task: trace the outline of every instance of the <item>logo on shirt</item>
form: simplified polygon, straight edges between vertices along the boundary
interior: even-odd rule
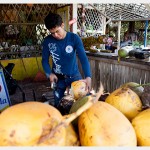
[[[69,45],[68,45],[65,50],[67,53],[71,53],[73,51],[73,47]]]
[[[57,73],[61,73],[61,65],[57,62],[61,59],[60,58],[59,54],[55,53],[57,52],[57,48],[55,43],[49,43],[48,45],[50,53],[51,53],[52,58],[55,65],[55,68],[53,68],[54,72]]]

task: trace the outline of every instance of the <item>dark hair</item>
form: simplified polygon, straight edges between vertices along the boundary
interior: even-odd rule
[[[52,29],[56,27],[61,26],[63,22],[61,16],[57,14],[50,12],[49,13],[45,18],[44,20],[46,28],[49,30],[50,29]]]

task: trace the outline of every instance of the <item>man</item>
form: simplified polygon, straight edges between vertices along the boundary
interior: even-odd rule
[[[49,35],[45,38],[43,42],[42,59],[42,65],[47,77],[49,78],[51,84],[56,81],[57,87],[54,91],[54,98],[55,102],[54,106],[57,108],[59,102],[62,98],[67,87],[70,87],[72,82],[78,80],[82,79],[82,77],[80,73],[78,68],[78,64],[76,58],[76,54],[78,54],[78,57],[81,63],[84,74],[85,79],[82,81],[86,82],[87,88],[89,92],[91,89],[91,76],[90,67],[81,38],[78,35],[64,30],[64,24],[60,15],[53,13],[50,12],[45,18],[44,20],[46,28],[50,31],[50,35]],[[52,58],[52,69],[50,66],[49,61],[49,57],[51,56]]]

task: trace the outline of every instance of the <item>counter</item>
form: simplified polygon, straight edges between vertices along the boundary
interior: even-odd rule
[[[87,55],[90,63],[92,75],[92,87],[96,92],[99,88],[100,84],[100,81],[103,85],[106,93],[107,92],[112,92],[123,84],[129,82],[135,82],[141,84],[143,84],[150,83],[150,58],[142,60],[141,59],[131,58],[121,58],[120,62],[118,62],[118,58],[117,54],[113,53],[103,53],[99,52],[95,53],[86,52]],[[79,63],[79,67],[81,71],[82,75],[83,75],[80,62]]]

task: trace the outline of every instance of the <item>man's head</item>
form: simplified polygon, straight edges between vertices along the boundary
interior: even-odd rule
[[[63,39],[65,37],[66,33],[66,31],[64,29],[64,24],[60,15],[50,12],[45,18],[44,20],[46,28],[48,29],[53,37],[57,39]]]

